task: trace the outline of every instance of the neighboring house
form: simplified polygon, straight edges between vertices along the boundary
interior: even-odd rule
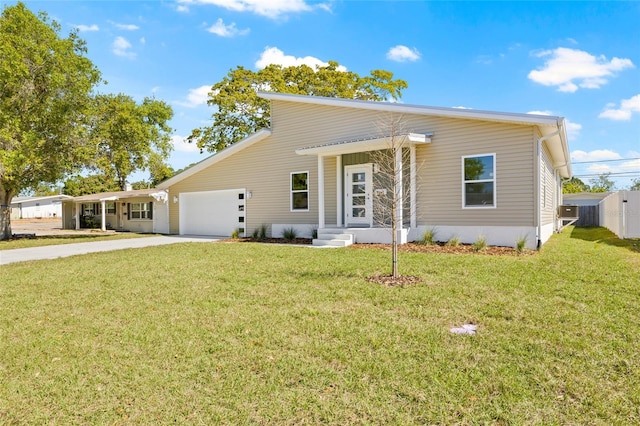
[[[62,201],[73,198],[66,195],[52,195],[54,196],[30,197],[14,197],[11,203],[11,219],[52,218],[60,218],[62,214]]]
[[[334,233],[351,235],[358,242],[390,242],[390,232],[377,226],[374,215],[376,199],[382,190],[374,178],[379,167],[372,160],[371,152],[387,149],[390,134],[381,134],[375,129],[391,114],[402,119],[407,132],[397,136],[405,142],[410,159],[399,167],[404,171],[401,186],[408,189],[401,214],[403,226],[399,242],[417,240],[429,229],[436,229],[436,239],[446,241],[455,236],[462,242],[472,243],[482,235],[490,245],[514,246],[518,238],[525,238],[530,249],[539,246],[563,225],[555,213],[562,201],[561,180],[572,177],[564,117],[506,113],[270,93],[260,93],[261,97],[271,100],[271,128],[259,131],[158,185],[159,189],[169,191],[169,233],[229,236],[235,228],[248,235],[265,224],[271,236],[280,237],[284,228],[296,228],[299,236],[311,236],[315,229],[319,235]]]
[[[573,193],[563,194],[563,205],[589,206],[595,206],[599,204],[602,200],[611,194],[611,192],[582,192],[580,193]]]
[[[137,190],[110,192],[74,197],[63,203],[63,229],[97,228],[146,233],[169,233],[167,203],[167,192],[156,189]]]

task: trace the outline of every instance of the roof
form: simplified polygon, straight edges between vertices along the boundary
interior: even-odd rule
[[[403,114],[410,114],[493,122],[532,126],[538,127],[542,136],[541,141],[546,141],[553,160],[553,166],[558,169],[562,177],[570,178],[572,173],[567,139],[565,117],[546,115],[502,112],[456,108],[425,106],[387,102],[370,101],[314,96],[287,94],[271,92],[258,92],[259,97],[272,101],[280,101],[369,110],[385,112],[393,112]]]
[[[156,194],[161,191],[155,188],[146,189],[126,191],[105,192],[80,196],[72,198],[72,201],[80,203],[85,202],[116,201],[116,200],[140,197],[148,197],[157,198]]]
[[[58,194],[56,195],[46,196],[34,197],[30,196],[16,197],[13,198],[11,204],[18,204],[28,202],[32,202],[51,201],[49,202],[62,201],[67,200],[72,198],[71,196],[62,194]]]
[[[297,149],[296,153],[300,155],[339,155],[359,152],[380,150],[394,146],[400,147],[401,146],[407,147],[413,145],[430,143],[433,133],[424,134],[412,133],[408,133],[398,135],[394,137],[374,137],[348,140],[325,144],[317,146],[307,147]]]

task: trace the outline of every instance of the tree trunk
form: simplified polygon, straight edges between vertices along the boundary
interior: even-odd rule
[[[11,222],[11,210],[10,206],[13,196],[12,191],[6,190],[0,186],[0,240],[7,240],[12,237]]]

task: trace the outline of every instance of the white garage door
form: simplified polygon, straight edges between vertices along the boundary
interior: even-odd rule
[[[244,189],[182,193],[179,197],[179,234],[186,235],[230,236],[235,229],[244,228],[245,204]]]

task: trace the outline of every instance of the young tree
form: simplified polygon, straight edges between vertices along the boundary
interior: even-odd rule
[[[211,126],[195,129],[188,138],[188,142],[197,144],[201,151],[217,152],[255,132],[260,129],[269,127],[270,121],[269,101],[258,96],[257,91],[267,91],[283,93],[381,101],[391,98],[396,100],[401,97],[401,91],[407,87],[405,80],[393,79],[393,73],[382,70],[372,70],[369,76],[362,76],[350,71],[343,71],[337,62],[329,62],[328,66],[319,66],[314,69],[306,65],[283,67],[274,63],[256,72],[244,68],[240,66],[232,70],[219,82],[212,86],[209,96],[208,105],[217,107],[212,116],[214,122]]]
[[[403,226],[403,217],[410,212],[411,205],[414,201],[411,197],[410,174],[410,148],[407,142],[408,129],[402,115],[394,115],[390,113],[379,120],[376,126],[379,136],[387,141],[385,149],[370,152],[370,160],[376,169],[373,181],[375,191],[373,195],[373,219],[375,224],[381,227],[390,228],[392,243],[392,260],[391,277],[396,280],[399,276],[398,267],[398,235]]]
[[[168,124],[173,115],[171,107],[164,102],[149,98],[145,98],[141,104],[136,103],[130,96],[120,94],[116,95],[100,95],[96,97],[91,133],[96,148],[94,168],[109,176],[114,176],[121,190],[125,190],[127,177],[137,170],[148,168],[160,161],[167,159],[172,149],[170,138],[171,129]]]
[[[607,192],[615,190],[615,182],[612,180],[610,178],[611,173],[604,173],[595,178],[590,180],[591,186],[591,192]]]
[[[566,194],[572,193],[576,193],[587,192],[590,190],[589,186],[583,182],[583,181],[576,177],[572,177],[571,179],[563,183],[562,192]]]
[[[636,178],[632,179],[632,185],[630,186],[630,190],[633,191],[640,191],[640,178]]]
[[[40,183],[53,183],[59,180],[68,172],[81,165],[87,159],[86,138],[87,121],[93,87],[100,82],[100,72],[85,56],[87,47],[74,30],[66,39],[59,36],[61,26],[43,13],[35,15],[20,1],[17,5],[4,7],[0,16],[0,240],[11,238],[10,204],[13,197],[25,190],[35,189]]]

